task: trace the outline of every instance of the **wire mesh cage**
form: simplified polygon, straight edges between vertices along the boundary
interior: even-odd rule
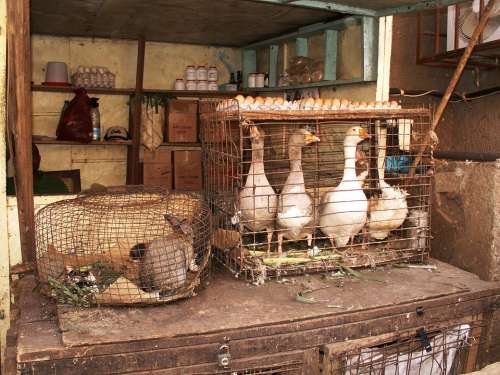
[[[330,375],[361,375],[365,374],[376,375],[454,375],[468,373],[475,369],[479,347],[482,342],[481,333],[483,322],[479,320],[430,330],[424,328],[390,335],[391,339],[381,338],[376,344],[377,337],[370,338],[371,344],[363,344],[363,340],[357,340],[357,343],[334,344],[325,348],[322,352],[322,373]],[[350,346],[347,350],[343,349],[344,346]]]
[[[156,188],[137,186],[107,188],[107,191],[82,194],[75,199],[63,200],[47,205],[38,212],[35,219],[36,245],[38,276],[44,291],[61,302],[82,306],[101,304],[125,305],[130,304],[155,304],[192,296],[207,274],[207,266],[210,255],[211,217],[208,207],[197,193],[175,193]]]
[[[384,264],[413,261],[424,261],[429,251],[430,219],[430,186],[432,171],[432,150],[427,146],[431,116],[428,108],[360,110],[241,111],[237,101],[223,101],[205,100],[200,103],[200,111],[204,161],[205,192],[215,219],[216,228],[213,241],[215,257],[236,274],[258,283],[272,277],[336,270],[342,267],[369,267]],[[421,160],[415,171],[411,166],[413,159],[422,152]]]

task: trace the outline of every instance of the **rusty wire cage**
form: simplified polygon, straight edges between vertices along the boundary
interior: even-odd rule
[[[361,267],[371,267],[383,264],[425,260],[430,247],[430,197],[432,166],[432,148],[425,144],[430,127],[431,114],[429,108],[368,110],[241,111],[236,100],[226,101],[205,100],[200,103],[200,112],[204,162],[205,193],[213,214],[216,228],[213,239],[215,257],[237,275],[242,275],[254,282],[263,282],[266,278]],[[410,164],[422,149],[422,158],[414,173]]]
[[[325,346],[321,352],[322,373],[326,375],[382,375],[386,374],[409,375],[455,375],[467,373],[476,370],[477,357],[480,346],[484,341],[481,334],[484,323],[481,319],[427,329],[423,327],[414,330],[385,335]]]
[[[36,245],[38,277],[46,293],[56,298],[59,302],[83,306],[102,304],[126,305],[131,304],[155,304],[192,296],[207,275],[207,266],[210,255],[211,218],[209,209],[198,194],[168,192],[159,188],[148,188],[140,186],[108,188],[105,192],[85,193],[73,199],[59,201],[48,205],[38,212],[35,219]]]

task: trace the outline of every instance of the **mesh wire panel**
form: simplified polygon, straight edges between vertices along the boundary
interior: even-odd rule
[[[44,290],[60,302],[84,306],[99,304],[154,304],[191,296],[196,288],[207,274],[205,270],[210,254],[211,216],[208,208],[199,195],[192,193],[170,193],[158,188],[147,188],[140,186],[127,186],[108,189],[104,192],[87,193],[73,199],[59,201],[42,208],[35,217],[36,244],[38,275]]]
[[[326,360],[330,362],[324,366],[326,374],[333,375],[452,375],[467,373],[475,368],[477,350],[480,343],[481,321],[458,325],[435,331],[427,332],[423,335],[421,330],[403,334],[399,337],[389,342],[384,342],[375,346],[355,348],[338,354],[330,355]]]
[[[215,218],[214,246],[216,258],[237,274],[242,274],[256,282],[271,277],[334,270],[340,267],[368,267],[383,264],[425,260],[430,246],[430,197],[432,166],[431,147],[427,147],[431,116],[428,108],[360,111],[279,111],[259,112],[239,111],[237,102],[207,100],[200,103],[204,164],[205,192]],[[415,173],[410,173],[411,163],[422,148],[424,153]]]

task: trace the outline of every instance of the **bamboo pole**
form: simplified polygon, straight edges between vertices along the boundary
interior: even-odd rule
[[[455,88],[459,81],[473,50],[477,44],[480,36],[484,29],[495,5],[496,0],[490,0],[484,9],[478,24],[473,33],[468,45],[459,61],[454,73],[442,99],[436,111],[432,124],[430,132],[427,135],[410,169],[409,177],[414,177],[416,169],[422,158],[423,153],[431,141],[431,133],[434,132],[439,124],[445,109]]]
[[[22,256],[23,262],[35,262],[34,235],[33,171],[32,158],[32,115],[31,92],[31,57],[30,34],[29,0],[7,0],[8,69],[8,119],[9,139],[14,141],[10,146],[15,168],[15,180]]]

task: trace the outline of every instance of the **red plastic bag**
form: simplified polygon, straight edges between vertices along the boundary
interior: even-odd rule
[[[80,88],[75,91],[75,96],[63,111],[60,119],[56,133],[58,141],[59,140],[75,141],[85,143],[92,141],[92,132],[91,109],[90,99],[85,90],[86,89]]]

